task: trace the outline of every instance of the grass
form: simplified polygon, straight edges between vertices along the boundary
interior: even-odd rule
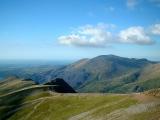
[[[102,116],[116,110],[124,108],[127,108],[132,105],[135,105],[138,101],[132,98],[128,97],[126,98],[125,96],[125,100],[123,97],[124,100],[120,101],[120,103],[117,99],[117,102],[106,107],[103,107],[97,111],[96,110],[93,114],[94,117],[101,116]]]
[[[88,119],[93,120],[102,119],[106,119],[106,116],[116,112],[117,111],[121,113],[115,114],[116,119],[123,120],[127,120],[128,117],[131,120],[157,120],[159,116],[160,110],[160,97],[152,97],[155,99],[147,100],[150,105],[150,102],[158,101],[159,103],[147,110],[132,114],[125,114],[125,110],[133,108],[133,112],[137,106],[143,104],[144,106],[146,102],[147,101],[143,99],[147,99],[153,96],[159,96],[159,89],[149,91],[144,94],[147,94],[143,96],[140,94],[132,94],[134,95],[126,94],[105,94],[87,93],[83,93],[79,94],[79,93],[72,94],[66,93],[67,94],[51,92],[47,88],[48,86],[31,85],[23,88],[19,87],[19,89],[13,89],[13,91],[6,94],[6,93],[0,96],[0,120],[66,120],[70,118],[78,118],[70,120],[84,120]],[[127,116],[125,119],[120,116]],[[7,85],[7,83],[4,83],[0,85]],[[21,86],[21,82],[15,81],[18,82]],[[18,86],[17,82],[15,85]],[[5,89],[0,88],[1,90]],[[146,96],[148,97],[143,97]]]
[[[7,80],[1,81],[0,82],[0,96],[3,95],[4,95],[17,90],[23,89],[30,86],[34,85],[36,84],[32,81],[27,81],[17,78],[8,78]]]
[[[160,105],[158,106],[154,107],[156,108],[151,109],[148,111],[137,114],[133,116],[132,117],[133,120],[159,120],[160,116]]]
[[[40,100],[34,105],[22,108],[23,109],[19,111],[14,114],[15,115],[10,118],[10,120],[21,119],[23,119],[26,114],[28,110],[33,110],[36,105],[38,105],[38,106],[34,111],[31,116],[26,119],[30,120],[34,120],[36,119],[40,120],[44,120],[46,117],[52,119],[50,118],[54,118],[56,120],[60,120],[64,119],[64,120],[68,118],[86,111],[93,109],[98,106],[102,106],[107,103],[108,104],[114,101],[116,101],[124,98],[121,96],[114,95],[116,96],[110,95],[66,95],[60,94],[62,95],[55,95],[48,97],[44,97],[44,101]],[[41,104],[38,103],[42,102],[41,103]],[[20,117],[23,116],[23,118]]]
[[[132,96],[131,95],[109,94],[72,94],[50,93],[49,91],[45,91],[41,90],[38,89],[22,99],[20,104],[16,102],[11,101],[12,104],[9,104],[1,105],[0,110],[1,115],[6,113],[15,111],[13,112],[15,113],[8,117],[7,116],[7,120],[60,120],[66,120],[72,117],[77,115],[81,115],[83,113],[88,112],[87,116],[83,116],[78,120],[84,119],[84,120],[89,116],[95,119],[95,120],[100,118],[117,110],[121,110],[126,109],[132,106],[139,104],[140,102]],[[145,118],[151,118],[155,119],[154,118],[158,117],[160,110],[160,106],[157,105],[156,108],[152,108],[152,110],[144,111],[141,113],[136,114],[138,115],[132,115],[135,117],[130,117],[134,120],[148,120]],[[14,108],[10,106],[12,106],[17,106]],[[6,108],[10,107],[10,109]],[[19,97],[17,100],[20,99]]]

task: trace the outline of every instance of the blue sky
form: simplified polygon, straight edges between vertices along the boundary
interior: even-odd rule
[[[160,0],[0,0],[0,59],[23,59],[66,60],[74,60],[84,58],[89,58],[106,54],[113,54],[126,57],[147,58],[153,60],[160,60]]]

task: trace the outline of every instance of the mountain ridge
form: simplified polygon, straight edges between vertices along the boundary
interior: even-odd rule
[[[139,92],[155,88],[160,87],[160,63],[158,62],[151,61],[144,58],[140,59],[134,58],[127,58],[114,55],[101,55],[96,57],[88,59],[89,58],[82,59],[73,63],[69,64],[69,65],[53,67],[49,66],[49,68],[41,68],[43,67],[34,68],[34,70],[28,68],[20,70],[15,68],[8,72],[12,74],[10,75],[16,75],[17,77],[26,79],[27,80],[33,80],[38,84],[43,84],[57,78],[61,78],[63,79],[78,92],[109,92],[122,93],[135,92]],[[4,74],[8,74],[7,69],[5,69]],[[16,73],[17,69],[19,71]],[[37,69],[40,68],[40,70]],[[12,73],[13,70],[13,74]]]
[[[52,71],[52,70],[42,73],[39,78],[43,79],[39,81],[48,81],[51,79],[62,78],[69,84],[74,88],[80,92],[124,92],[124,90],[119,90],[119,87],[124,87],[124,85],[127,85],[132,86],[127,92],[131,92],[142,91],[147,88],[138,87],[140,86],[138,85],[130,85],[131,83],[136,84],[138,84],[136,82],[143,81],[138,78],[140,77],[144,79],[145,75],[145,69],[150,69],[154,68],[153,70],[155,71],[155,67],[158,66],[157,69],[160,69],[159,63],[158,62],[150,61],[144,58],[141,59],[131,58],[120,57],[115,55],[102,55],[89,59],[82,59],[78,61],[60,68]],[[152,76],[151,80],[155,76],[159,74],[159,70],[157,74],[156,72],[156,75],[152,75]],[[112,88],[114,87],[118,88],[114,91],[113,90],[108,88]],[[97,89],[98,85],[100,87]],[[159,84],[159,80],[157,80],[158,82]]]

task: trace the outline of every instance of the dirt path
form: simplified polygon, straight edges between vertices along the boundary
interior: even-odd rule
[[[113,105],[123,101],[127,99],[128,98],[125,98],[118,101],[114,102],[112,102],[111,103],[101,106],[99,106],[91,110],[81,113],[70,118],[67,120],[80,120],[85,118],[85,120],[90,120],[90,115],[95,112],[103,108],[110,107],[108,106]]]
[[[160,102],[156,101],[155,102],[141,103],[142,104],[133,105],[127,108],[123,109],[119,109],[114,111],[109,114],[108,114],[99,120],[130,120],[130,116],[136,114],[141,113],[147,111],[156,106],[160,105]]]
[[[149,102],[154,101],[158,101],[159,99],[155,97],[143,94],[144,93],[135,93],[130,96],[134,96],[132,97],[136,99],[140,102],[146,103]]]
[[[29,118],[35,111],[44,101],[44,99],[42,99],[39,103],[34,106],[33,110],[29,113],[28,114],[25,118],[24,120],[28,120]]]
[[[95,112],[103,108],[109,107],[110,105],[114,105],[119,103],[124,100],[126,99],[122,99],[118,101],[107,104],[103,106],[100,106],[91,110],[81,113],[70,118],[67,120],[130,120],[130,116],[133,115],[147,111],[155,107],[160,105],[160,100],[154,97],[143,94],[137,93],[129,96],[139,101],[139,103],[131,106],[127,108],[121,109],[116,110],[110,113],[103,116],[99,116],[99,118],[95,118],[91,115]]]

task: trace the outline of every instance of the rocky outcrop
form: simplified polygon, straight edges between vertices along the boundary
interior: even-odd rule
[[[51,80],[51,81],[44,84],[45,85],[54,85],[56,86],[52,87],[53,86],[49,87],[49,90],[61,93],[76,93],[76,91],[68,84],[62,79],[60,78],[56,78],[55,80]]]

